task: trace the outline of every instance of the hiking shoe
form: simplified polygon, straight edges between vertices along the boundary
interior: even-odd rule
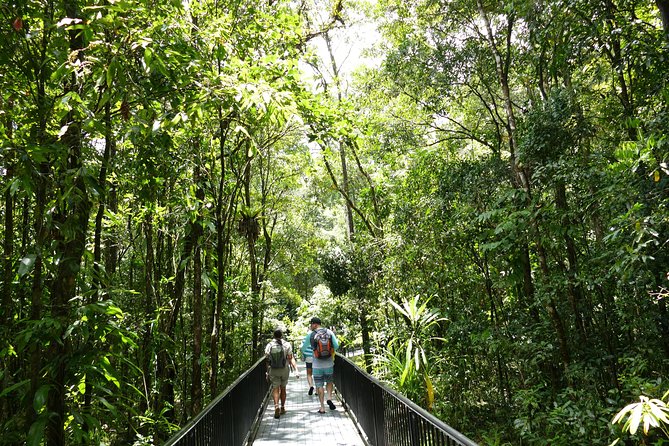
[[[309,396],[313,395],[314,389],[313,385],[309,390],[308,393]]]
[[[274,417],[275,419],[279,419],[280,417],[280,409],[277,407],[274,412]]]
[[[281,416],[282,415],[286,413],[286,411],[285,407],[281,407],[280,412]]]
[[[329,406],[330,410],[335,410],[336,406],[335,405],[331,400],[327,400],[327,405]]]

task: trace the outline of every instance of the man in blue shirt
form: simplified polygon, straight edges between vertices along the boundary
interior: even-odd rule
[[[335,410],[335,405],[332,401],[333,383],[334,352],[338,349],[339,343],[334,333],[330,330],[321,326],[321,320],[317,317],[313,317],[310,322],[312,332],[307,335],[313,351],[313,376],[314,382],[320,401],[320,406],[319,413],[325,413],[325,387],[327,388],[328,398],[326,401],[330,410]]]

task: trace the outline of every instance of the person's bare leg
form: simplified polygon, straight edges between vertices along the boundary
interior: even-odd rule
[[[318,387],[317,390],[320,402],[320,407],[319,411],[323,412],[325,411],[324,407],[324,397],[325,389],[322,387]]]
[[[285,413],[285,406],[287,394],[286,391],[286,387],[281,385],[280,390],[281,409],[281,413]]]
[[[328,400],[327,398],[328,405],[331,410],[335,410],[335,406],[333,402],[332,403],[333,384],[329,382],[328,381],[327,386]]]
[[[274,417],[275,418],[279,418],[280,414],[279,404],[280,392],[280,386],[276,386],[278,387],[273,388],[273,392],[272,392],[274,403],[275,410]]]
[[[273,397],[275,408],[279,406],[280,392],[280,387],[275,387],[273,390]]]
[[[314,387],[313,374],[313,370],[309,368],[308,370],[307,368],[307,380],[310,387]]]

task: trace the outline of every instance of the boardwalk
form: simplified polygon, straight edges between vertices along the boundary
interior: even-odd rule
[[[264,412],[253,446],[285,446],[289,445],[304,446],[366,446],[354,423],[347,413],[341,406],[341,402],[335,395],[333,400],[337,407],[332,411],[326,406],[326,414],[318,414],[319,404],[318,395],[309,396],[304,363],[298,363],[300,368],[300,378],[290,377],[287,389],[286,413],[278,419],[274,419],[274,407],[271,398]]]

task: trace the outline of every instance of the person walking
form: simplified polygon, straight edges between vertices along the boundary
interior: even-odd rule
[[[284,340],[282,330],[276,329],[273,334],[273,339],[265,346],[265,353],[268,369],[267,374],[272,386],[272,393],[275,409],[273,418],[278,419],[281,415],[286,413],[285,406],[287,394],[286,393],[286,388],[290,372],[290,370],[294,371],[297,378],[300,377],[296,362],[292,350],[291,344]]]
[[[330,330],[321,326],[321,320],[317,317],[313,317],[310,322],[312,332],[308,335],[313,354],[313,361],[312,365],[314,382],[319,398],[320,404],[319,413],[325,413],[325,401],[331,410],[335,410],[336,407],[332,400],[334,365],[334,355],[339,346],[339,342],[334,333]],[[325,393],[327,388],[327,400],[325,400]]]
[[[313,373],[313,350],[311,344],[311,334],[312,332],[310,328],[307,334],[304,339],[300,349],[305,363],[307,380],[309,387],[308,395],[310,396],[313,395],[314,390]]]

